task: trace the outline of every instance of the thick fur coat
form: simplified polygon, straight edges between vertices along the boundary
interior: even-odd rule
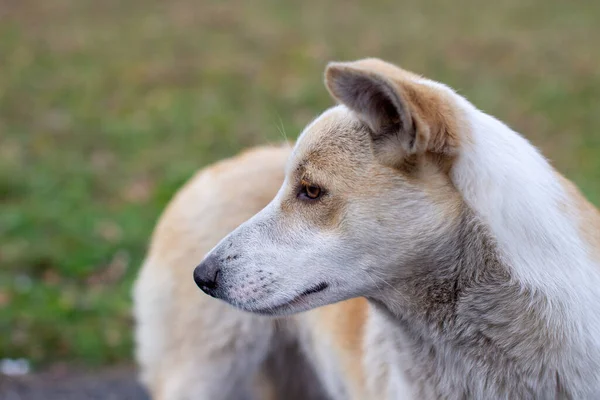
[[[600,399],[600,214],[569,181],[560,175],[528,141],[498,120],[482,112],[446,86],[373,58],[346,63],[331,63],[326,70],[326,87],[340,104],[328,110],[307,126],[294,147],[269,147],[256,149],[201,171],[179,192],[160,220],[134,290],[137,354],[143,378],[155,399],[322,398],[345,399]]]

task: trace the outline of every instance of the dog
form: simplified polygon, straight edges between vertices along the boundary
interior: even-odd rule
[[[532,144],[498,120],[481,111],[449,87],[375,58],[328,64],[325,74],[325,86],[338,103],[307,125],[294,146],[261,147],[202,170],[174,198],[158,224],[134,290],[137,355],[142,378],[155,399],[233,399],[272,398],[385,399],[600,399],[600,214],[569,180],[560,175]]]

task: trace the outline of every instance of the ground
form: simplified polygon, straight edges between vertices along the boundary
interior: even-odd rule
[[[155,219],[174,192],[196,169],[251,145],[296,137],[302,127],[332,102],[321,82],[326,61],[378,56],[452,86],[481,108],[507,122],[538,145],[560,170],[575,181],[593,202],[600,204],[600,23],[600,1],[503,0],[494,2],[429,0],[425,1],[281,1],[103,0],[7,0],[0,3],[0,327],[0,357],[26,357],[37,368],[59,360],[98,366],[131,361],[130,287],[142,259]]]
[[[5,400],[148,400],[147,393],[136,383],[135,374],[132,368],[119,367],[90,373],[75,372],[71,369],[55,368],[40,374],[17,378],[0,377],[0,399]]]

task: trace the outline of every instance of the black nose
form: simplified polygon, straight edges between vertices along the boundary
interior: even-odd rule
[[[220,269],[220,263],[216,256],[211,254],[200,263],[195,269],[193,274],[195,282],[201,290],[210,295],[213,296],[218,288],[218,280]]]

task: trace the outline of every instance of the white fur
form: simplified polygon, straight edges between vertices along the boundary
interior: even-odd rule
[[[146,385],[150,385],[158,378],[159,372],[156,367],[164,356],[167,332],[162,325],[169,311],[168,294],[173,290],[173,280],[167,269],[152,268],[152,260],[146,260],[139,276],[135,283],[133,290],[134,308],[133,312],[138,322],[135,327],[135,335],[136,343],[143,343],[144,347],[139,345],[135,355],[137,363],[142,367],[141,381]]]
[[[387,318],[376,312],[372,312],[369,316],[367,323],[365,341],[365,347],[370,350],[366,353],[363,362],[365,370],[369,372],[367,376],[367,385],[370,393],[381,393],[381,398],[390,399],[394,399],[413,400],[414,396],[411,385],[407,379],[405,368],[411,365],[411,360],[402,352],[398,350],[397,338],[388,333],[394,331],[395,327]]]
[[[542,291],[559,304],[550,304],[566,313],[559,316],[570,320],[574,329],[584,329],[585,324],[591,332],[600,332],[600,321],[597,311],[600,307],[600,280],[599,267],[589,256],[577,229],[576,222],[560,205],[569,205],[570,200],[552,168],[543,156],[524,138],[496,119],[478,110],[462,98],[461,105],[465,111],[471,126],[472,142],[467,141],[452,171],[452,178],[465,200],[487,223],[494,235],[504,256],[521,282],[533,289]],[[580,332],[570,332],[579,336]]]
[[[600,314],[600,281],[599,266],[590,256],[577,228],[577,222],[565,208],[574,206],[571,199],[550,164],[527,140],[498,120],[482,112],[460,96],[455,95],[469,122],[472,138],[466,142],[452,170],[452,178],[467,204],[486,222],[498,243],[500,253],[505,259],[523,288],[543,293],[547,301],[545,313],[552,333],[558,342],[569,342],[570,357],[576,354],[596,360],[600,368]],[[582,381],[599,379],[595,371],[585,371]],[[556,361],[560,365],[562,361],[560,355]]]
[[[558,302],[549,305],[561,311],[561,316],[573,323],[571,327],[577,331],[600,332],[600,317],[596,311],[600,308],[600,265],[589,256],[587,245],[583,242],[572,214],[565,211],[573,202],[559,180],[557,174],[547,160],[529,141],[502,122],[478,109],[471,103],[444,84],[421,78],[419,82],[450,93],[464,113],[471,135],[470,140],[463,141],[463,146],[453,167],[451,177],[466,203],[487,223],[499,245],[500,250],[519,280],[531,289],[540,290],[547,294],[549,298]],[[600,336],[593,341],[600,345]]]

